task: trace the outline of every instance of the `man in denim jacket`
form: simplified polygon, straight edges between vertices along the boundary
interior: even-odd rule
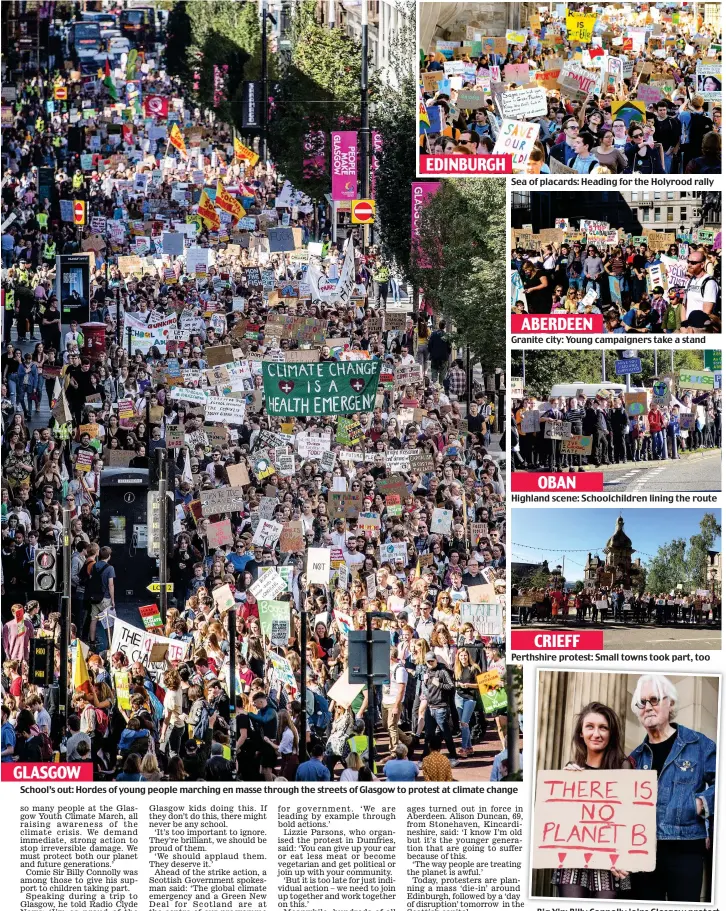
[[[632,874],[633,899],[645,901],[700,902],[706,854],[709,849],[709,820],[715,811],[716,744],[704,735],[674,722],[677,709],[678,694],[670,680],[661,674],[643,675],[638,681],[630,706],[647,733],[645,739],[630,755],[636,769],[656,770],[658,774],[656,867],[653,872]]]

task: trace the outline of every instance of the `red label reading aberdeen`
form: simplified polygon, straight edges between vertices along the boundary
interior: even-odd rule
[[[421,175],[453,175],[512,174],[512,155],[421,155]]]
[[[588,333],[603,334],[603,318],[601,314],[547,314],[543,315],[520,313],[511,314],[511,329],[513,333],[532,333],[555,332]]]
[[[511,645],[513,651],[520,651],[537,650],[541,651],[554,650],[602,651],[604,638],[602,631],[585,631],[569,632],[556,630],[549,632],[538,630],[513,631],[511,633]]]
[[[603,472],[530,473],[521,472],[513,472],[511,476],[512,492],[537,492],[544,491],[603,492]]]
[[[93,764],[89,762],[65,762],[61,763],[45,762],[0,763],[2,782],[93,782]]]

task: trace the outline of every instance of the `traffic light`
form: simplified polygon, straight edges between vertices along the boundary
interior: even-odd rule
[[[51,686],[54,682],[54,655],[55,643],[53,639],[48,637],[36,637],[30,641],[29,668],[29,682],[39,686]]]
[[[34,571],[34,591],[48,593],[59,591],[60,575],[58,561],[58,555],[56,547],[52,546],[37,549]]]

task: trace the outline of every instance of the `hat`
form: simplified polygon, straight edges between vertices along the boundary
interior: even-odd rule
[[[431,661],[436,661],[437,659],[435,653],[432,651],[428,651],[425,656],[425,660],[426,662]]]

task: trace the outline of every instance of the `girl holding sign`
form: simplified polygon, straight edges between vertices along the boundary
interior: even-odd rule
[[[565,767],[566,771],[632,769],[633,765],[624,752],[623,741],[619,719],[613,709],[599,702],[591,702],[583,708],[576,719],[572,742],[572,760]],[[627,874],[617,871],[586,869],[558,869],[553,874],[551,882],[557,886],[558,896],[572,898],[615,899],[621,891],[632,888]]]

